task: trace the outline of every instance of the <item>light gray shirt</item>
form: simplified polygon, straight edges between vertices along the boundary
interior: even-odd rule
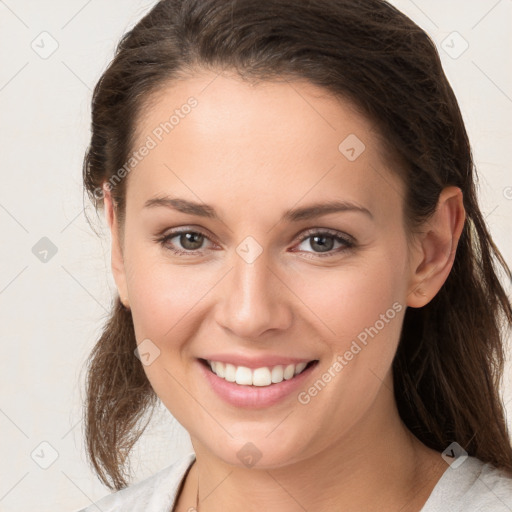
[[[491,465],[471,456],[456,468],[448,467],[436,485],[420,512],[512,512],[512,478],[508,478],[505,473]],[[170,512],[174,505],[180,484],[189,468],[195,459],[195,454],[192,452],[171,465],[140,482],[108,495],[86,508],[77,512]]]

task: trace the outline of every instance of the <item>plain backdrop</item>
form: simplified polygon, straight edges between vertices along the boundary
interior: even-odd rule
[[[150,0],[46,0],[0,0],[0,129],[1,151],[0,219],[1,233],[0,298],[1,325],[0,390],[0,511],[72,512],[109,493],[88,467],[85,457],[81,419],[83,364],[100,331],[115,289],[110,269],[110,244],[108,231],[98,238],[85,221],[81,177],[82,157],[89,141],[91,91],[112,57],[117,40],[156,3]],[[511,261],[512,176],[510,169],[512,94],[512,68],[510,64],[512,0],[396,0],[392,2],[425,29],[437,44],[446,71],[460,103],[473,146],[475,160],[480,174],[480,201],[495,240],[507,261]],[[186,433],[162,406],[149,429],[137,445],[132,458],[135,483],[174,461],[192,448]],[[502,388],[511,427],[512,395],[510,365]],[[94,218],[93,209],[85,202],[89,215]],[[46,262],[41,260],[41,246],[45,251]]]

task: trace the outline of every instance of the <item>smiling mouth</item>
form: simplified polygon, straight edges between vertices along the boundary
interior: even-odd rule
[[[279,365],[268,367],[262,367],[253,369],[242,366],[236,366],[232,364],[218,361],[212,361],[204,359],[198,359],[202,364],[207,367],[209,371],[228,382],[235,383],[242,386],[248,386],[263,387],[281,383],[285,380],[290,380],[302,373],[312,366],[318,363],[318,359],[307,362],[302,362],[297,364]]]

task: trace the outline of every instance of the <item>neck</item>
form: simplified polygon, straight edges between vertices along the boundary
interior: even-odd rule
[[[433,488],[446,469],[446,465],[438,452],[429,449],[413,436],[400,419],[394,400],[377,400],[370,413],[359,421],[348,433],[328,444],[326,448],[298,462],[271,469],[248,468],[230,465],[217,457],[196,439],[192,439],[197,461],[191,469],[180,503],[185,504],[183,511],[196,506],[196,497],[199,483],[199,512],[228,512],[243,509],[249,512],[264,510],[268,512],[293,512],[303,510],[357,512],[368,510],[415,512],[420,511]],[[384,386],[382,392],[392,395],[388,387]]]

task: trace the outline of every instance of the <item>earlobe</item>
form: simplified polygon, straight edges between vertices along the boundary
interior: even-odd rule
[[[129,306],[126,282],[126,277],[123,253],[119,237],[118,222],[112,197],[107,183],[103,183],[104,199],[104,208],[106,221],[110,229],[112,242],[111,249],[111,266],[113,275],[121,301],[127,309]]]
[[[425,224],[425,229],[417,245],[411,269],[412,273],[406,304],[411,307],[421,307],[428,303],[438,292],[446,280],[452,268],[455,257],[458,242],[464,226],[466,216],[463,201],[462,191],[458,187],[448,186],[440,194],[436,210],[432,216]]]

